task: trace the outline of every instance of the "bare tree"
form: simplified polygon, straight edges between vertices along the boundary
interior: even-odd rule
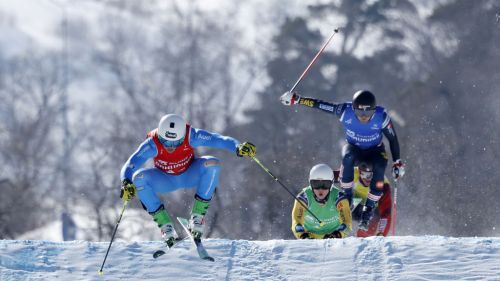
[[[3,61],[0,76],[0,95],[2,99],[0,106],[1,125],[0,130],[0,157],[3,163],[8,164],[0,171],[2,180],[2,201],[1,208],[3,228],[0,235],[12,238],[17,234],[34,228],[47,221],[47,217],[53,214],[49,211],[51,207],[57,206],[56,202],[61,199],[58,195],[61,187],[50,180],[57,176],[57,160],[60,155],[58,147],[58,140],[64,137],[59,129],[57,124],[60,111],[61,87],[56,56],[49,54],[35,54]]]
[[[126,2],[111,2],[102,16],[102,31],[100,35],[104,43],[95,47],[94,62],[112,80],[106,85],[108,94],[94,110],[107,122],[89,120],[94,129],[86,141],[86,152],[92,155],[90,164],[100,167],[86,174],[96,186],[101,197],[85,193],[94,208],[101,223],[107,223],[104,213],[100,213],[104,206],[117,204],[118,175],[122,164],[144,138],[148,130],[155,128],[160,116],[172,112],[185,116],[193,126],[219,132],[233,123],[235,113],[241,109],[240,99],[253,87],[256,70],[261,60],[254,59],[257,54],[244,42],[238,40],[240,30],[230,22],[237,11],[236,5],[230,6],[230,12],[223,14],[206,11],[200,8],[200,3],[194,2],[171,1],[165,8],[153,1],[138,9]],[[168,210],[188,209],[192,201],[192,192],[177,192],[167,196]],[[235,156],[221,153],[222,158]],[[101,201],[102,197],[107,197],[107,202]]]

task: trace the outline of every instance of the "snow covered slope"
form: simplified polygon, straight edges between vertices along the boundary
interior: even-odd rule
[[[0,280],[162,280],[424,280],[500,280],[500,238],[452,238],[437,236],[423,237],[374,237],[362,239],[352,238],[341,240],[283,240],[257,241],[210,239],[206,240],[205,245],[207,249],[217,260],[213,263],[199,259],[190,241],[183,241],[170,252],[156,260],[152,259],[152,253],[163,245],[159,242],[118,242],[112,246],[102,277],[97,275],[108,244],[104,242],[92,242],[78,241],[70,242],[22,241],[0,240]]]

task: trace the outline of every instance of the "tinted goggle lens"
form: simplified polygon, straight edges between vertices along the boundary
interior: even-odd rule
[[[362,171],[361,169],[360,173],[360,177],[363,179],[367,180],[371,180],[373,176],[373,172],[367,171]]]
[[[176,147],[180,145],[184,140],[184,138],[179,139],[181,140],[173,141],[167,140],[161,137],[159,137],[160,142],[166,147],[172,148],[170,147]]]
[[[355,113],[358,117],[370,117],[374,114],[375,110],[373,109],[365,109],[367,110],[359,109],[354,109]]]
[[[332,185],[332,181],[328,180],[311,180],[310,183],[312,188],[315,189],[330,189]]]

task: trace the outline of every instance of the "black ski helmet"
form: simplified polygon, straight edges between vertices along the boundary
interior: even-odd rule
[[[376,101],[375,97],[370,91],[366,90],[362,90],[358,91],[354,94],[352,103],[353,109],[364,110],[362,111],[370,110],[374,110],[376,106]]]

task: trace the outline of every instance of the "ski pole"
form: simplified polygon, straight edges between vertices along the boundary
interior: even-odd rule
[[[322,227],[324,224],[324,222],[319,219],[302,201],[298,200],[298,199],[286,186],[263,165],[256,157],[252,157],[253,160],[268,174],[285,189],[288,193],[310,213],[320,224]]]
[[[337,27],[333,32],[332,34],[322,47],[317,53],[306,68],[305,69],[298,79],[289,91],[291,94],[309,71],[312,66],[317,60],[327,46],[330,42],[336,33],[338,33],[339,29]]]
[[[98,270],[98,275],[103,275],[103,268],[110,250],[112,244],[119,225],[121,221],[123,214],[127,205],[129,201],[127,200],[128,201],[124,201],[124,202],[120,215],[118,219],[112,235],[111,240],[107,249],[103,262],[99,271]]]
[[[394,196],[392,212],[392,236],[395,236],[395,230],[397,214],[397,194],[398,184],[398,180],[395,180],[394,185]]]

